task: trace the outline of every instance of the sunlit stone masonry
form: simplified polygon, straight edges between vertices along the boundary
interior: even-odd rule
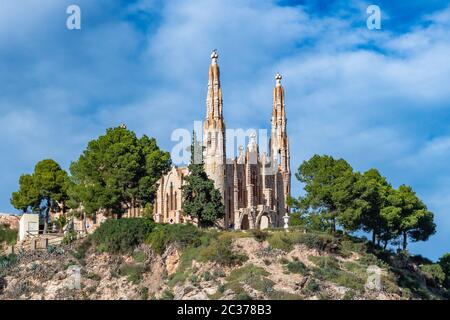
[[[271,135],[269,145],[269,154],[259,153],[259,149],[255,135],[250,136],[249,142],[246,148],[240,147],[238,156],[233,159],[226,159],[226,148],[225,123],[223,113],[223,105],[219,66],[217,62],[218,54],[215,50],[211,55],[206,104],[206,117],[203,130],[204,144],[203,156],[205,171],[221,193],[225,208],[225,215],[221,223],[223,227],[231,229],[263,229],[269,227],[283,227],[283,217],[288,210],[286,199],[290,195],[291,183],[290,157],[289,144],[286,127],[287,123],[284,99],[284,90],[281,82],[282,76],[278,73],[275,78],[276,82],[273,91],[273,100],[271,124]],[[184,215],[182,211],[182,192],[183,178],[190,173],[187,168],[173,167],[171,171],[161,178],[154,208],[154,218],[156,222],[175,223],[181,223],[192,221],[191,217]]]

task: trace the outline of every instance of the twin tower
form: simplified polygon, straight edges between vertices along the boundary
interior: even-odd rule
[[[273,91],[273,100],[269,154],[259,152],[259,148],[254,135],[250,136],[250,141],[246,148],[240,148],[238,156],[233,159],[226,159],[226,134],[223,112],[223,103],[218,62],[218,54],[215,50],[211,55],[211,63],[209,68],[208,89],[206,103],[207,108],[203,134],[204,148],[203,160],[206,173],[220,191],[225,208],[225,214],[222,224],[224,228],[239,229],[263,229],[269,227],[282,227],[283,217],[288,210],[286,200],[290,196],[291,180],[289,143],[286,128],[287,124],[284,99],[284,90],[281,84],[281,75],[277,73],[275,87]],[[190,216],[185,216],[182,211],[182,202],[181,187],[183,183],[183,177],[189,174],[187,168],[181,168],[173,167],[171,171],[161,178],[154,209],[154,217],[156,222],[179,223],[191,220]]]

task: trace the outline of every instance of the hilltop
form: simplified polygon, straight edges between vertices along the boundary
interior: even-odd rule
[[[51,247],[46,251],[29,251],[13,256],[0,258],[0,299],[390,299],[445,299],[446,291],[441,284],[441,276],[433,271],[433,264],[425,259],[417,257],[411,257],[404,253],[395,254],[371,246],[369,242],[353,237],[308,231],[298,229],[287,232],[280,230],[237,232],[228,231],[202,230],[190,225],[158,225],[138,219],[108,220],[90,237],[73,241],[68,237],[61,246]],[[379,290],[366,288],[368,266],[378,266],[381,271],[381,286]],[[81,281],[80,291],[70,287],[73,279],[68,270],[75,266],[80,267]]]

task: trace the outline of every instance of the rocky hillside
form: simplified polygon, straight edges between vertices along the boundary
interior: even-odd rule
[[[135,244],[129,252],[112,252],[94,237],[75,241],[69,244],[50,248],[46,251],[26,252],[16,256],[2,257],[0,263],[0,299],[391,299],[445,299],[445,290],[432,273],[424,271],[418,258],[409,257],[403,254],[395,255],[388,252],[378,252],[361,240],[300,231],[238,232],[189,232],[170,231],[171,225],[145,235],[146,240]],[[379,266],[381,287],[367,286],[368,266]],[[76,288],[73,271],[74,266],[80,270],[80,289]]]

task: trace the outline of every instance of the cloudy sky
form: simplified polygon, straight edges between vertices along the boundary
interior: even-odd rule
[[[204,118],[208,64],[212,48],[219,50],[226,125],[231,128],[267,128],[269,123],[275,72],[283,74],[293,169],[315,153],[346,158],[356,170],[363,171],[376,166],[395,187],[403,183],[411,185],[435,214],[438,231],[428,242],[412,244],[410,250],[435,259],[450,249],[450,78],[450,9],[448,1],[433,0],[389,1],[321,1],[201,0],[197,1],[23,0],[0,0],[0,177],[0,212],[16,212],[9,202],[11,192],[17,189],[19,174],[31,172],[36,161],[51,157],[67,169],[71,161],[77,158],[88,142],[104,132],[106,128],[124,123],[140,135],[144,133],[157,138],[160,145],[167,150],[172,150],[171,132],[178,128],[191,129],[193,121]],[[382,13],[382,30],[367,30],[367,7],[371,4],[379,5]],[[81,30],[68,30],[66,9],[71,3],[81,7]],[[301,186],[293,180],[294,194],[301,194]]]

